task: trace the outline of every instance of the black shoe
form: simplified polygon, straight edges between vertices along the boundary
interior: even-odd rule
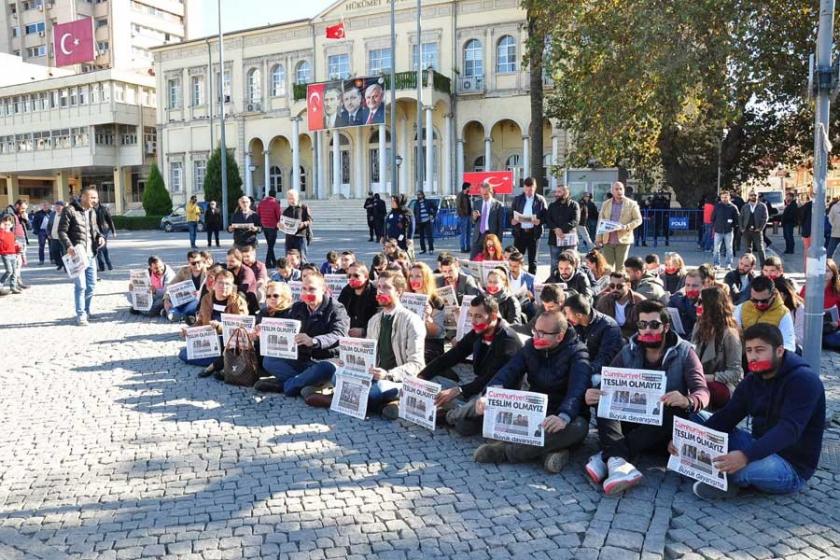
[[[254,389],[261,392],[266,392],[283,393],[283,385],[280,381],[275,378],[269,378],[257,381],[254,386]]]
[[[215,372],[215,368],[213,364],[211,364],[201,371],[198,375],[199,378],[206,378],[214,374]]]
[[[213,377],[217,380],[224,381],[224,372],[222,371],[216,371],[213,373]]]
[[[108,265],[108,267],[107,267],[109,271],[113,271],[113,267],[112,265]]]
[[[195,315],[187,315],[184,320],[187,325],[190,326],[194,326],[197,321],[197,319]]]
[[[63,271],[64,269],[64,267],[62,266],[57,266],[56,269],[58,271]]]
[[[133,315],[140,315],[141,313],[141,312],[133,308],[130,308],[129,313]]]
[[[31,287],[30,285],[19,282],[18,283],[18,288],[23,289],[28,289]]]
[[[421,250],[420,254],[425,254],[428,252],[425,250]]]

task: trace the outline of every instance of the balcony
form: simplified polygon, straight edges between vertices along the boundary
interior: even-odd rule
[[[395,74],[395,81],[396,89],[401,90],[414,90],[417,86],[417,71],[411,71],[409,72],[399,72]],[[451,79],[435,71],[433,71],[432,85],[434,90],[448,95],[452,93],[451,88]],[[294,101],[304,100],[306,97],[307,84],[294,84],[293,89]],[[429,72],[423,72],[422,77],[422,87],[428,87]],[[386,89],[390,89],[390,74],[383,74]]]

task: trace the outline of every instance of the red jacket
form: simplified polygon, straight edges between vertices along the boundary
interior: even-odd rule
[[[704,224],[708,225],[713,223],[712,219],[712,215],[714,210],[714,204],[708,202],[703,205],[703,216]]]
[[[0,255],[14,255],[20,252],[16,240],[14,233],[11,231],[0,231]]]
[[[281,204],[273,197],[268,196],[261,200],[257,208],[257,211],[262,227],[267,228],[276,229],[281,215]]]

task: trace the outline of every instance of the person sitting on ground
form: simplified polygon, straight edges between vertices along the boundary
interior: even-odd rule
[[[227,251],[226,258],[226,268],[233,274],[238,292],[245,297],[251,314],[255,313],[259,307],[257,291],[257,280],[251,268],[244,265],[242,253],[239,248],[232,248]]]
[[[760,323],[747,328],[743,334],[746,359],[750,373],[739,383],[727,405],[704,422],[705,427],[728,433],[728,453],[712,458],[716,468],[728,476],[728,491],[723,491],[699,482],[694,484],[694,493],[705,500],[734,496],[744,487],[770,494],[794,493],[802,489],[818,467],[825,425],[826,403],[824,387],[819,377],[804,359],[784,348],[782,332],[771,324]],[[737,427],[747,417],[751,417],[751,433]],[[668,451],[676,453],[672,443]]]
[[[633,291],[630,287],[630,281],[625,271],[611,272],[609,276],[610,282],[605,290],[598,299],[596,306],[596,310],[614,319],[622,331],[622,336],[626,339],[630,338],[636,331],[636,323],[638,319],[636,308],[639,303],[646,300],[643,296]]]
[[[676,309],[685,332],[677,333],[687,337],[691,335],[698,316],[697,312],[697,308],[701,292],[703,288],[700,273],[696,270],[692,270],[687,272],[685,276],[683,289],[670,296],[668,307]]]
[[[340,272],[345,274],[348,272],[351,265],[356,262],[356,257],[354,252],[350,250],[345,250],[340,254],[339,260]]]
[[[286,251],[286,258],[289,264],[292,268],[296,270],[300,270],[302,265],[301,259],[301,255],[300,250],[293,248]]]
[[[773,282],[775,287],[785,306],[788,310],[792,317],[794,325],[794,329],[797,351],[801,351],[804,346],[805,312],[805,304],[804,300],[797,292],[792,279],[785,277],[778,277]],[[826,326],[824,322],[824,330]]]
[[[306,263],[301,265],[300,269],[301,275],[301,281],[305,279],[310,275],[314,274],[319,275],[320,273],[317,266],[313,263]]]
[[[566,293],[560,286],[553,284],[546,284],[542,286],[540,294],[540,303],[534,306],[534,315],[528,320],[527,324],[510,325],[512,329],[523,337],[530,338],[537,320],[543,313],[562,310],[566,297]]]
[[[609,274],[613,270],[607,263],[606,258],[596,249],[594,249],[584,256],[583,266],[588,272],[592,284],[592,288],[594,296],[599,296],[606,288],[609,283]]]
[[[731,298],[734,304],[741,304],[748,300],[750,296],[750,288],[752,281],[756,276],[754,270],[756,262],[756,257],[751,253],[747,253],[739,259],[737,268],[728,272],[724,278],[724,282],[729,288]]]
[[[256,290],[258,303],[264,303],[265,295],[265,287],[269,280],[267,268],[265,264],[257,259],[257,253],[255,247],[250,245],[245,245],[241,251],[243,265],[251,269],[256,280]]]
[[[396,239],[383,238],[383,252],[390,263],[395,260],[397,251],[400,249],[399,245]]]
[[[321,265],[320,270],[320,274],[337,274],[342,272],[339,262],[339,255],[337,251],[332,250],[327,252],[325,260]]]
[[[368,397],[368,409],[375,412],[379,410],[384,418],[391,420],[398,418],[398,397],[402,379],[407,376],[416,376],[425,365],[424,354],[425,329],[421,318],[400,304],[400,298],[407,287],[403,275],[385,270],[377,281],[377,300],[382,309],[369,321],[367,338],[377,341],[377,353],[375,366],[371,368],[373,379]],[[319,407],[329,407],[333,396],[315,392],[305,399],[307,405]]]
[[[712,264],[708,263],[703,263],[697,267],[697,271],[700,275],[703,288],[712,287],[718,284],[716,277],[716,269]]]
[[[503,267],[496,267],[489,271],[486,278],[486,285],[484,291],[488,296],[496,300],[499,305],[500,315],[503,318],[511,325],[518,325],[524,323],[524,318],[519,300],[510,293],[508,282],[508,271]]]
[[[527,318],[532,318],[536,311],[534,304],[535,290],[534,285],[535,281],[535,277],[524,269],[523,265],[525,258],[520,252],[514,249],[506,258],[509,271],[508,276],[508,281],[511,293],[518,299],[523,312]]]
[[[665,257],[663,274],[660,275],[665,289],[668,293],[673,294],[677,292],[683,288],[686,272],[685,264],[683,258],[677,253],[667,253]]]
[[[690,337],[702,365],[710,395],[709,408],[715,410],[722,408],[729,400],[733,391],[743,377],[742,358],[742,348],[739,331],[733,316],[733,307],[730,299],[720,287],[703,288],[696,309],[697,320]]]
[[[663,271],[660,262],[658,255],[654,253],[650,253],[652,254],[647,254],[644,258],[645,267],[646,271],[657,276],[661,278],[661,275]]]
[[[423,319],[426,331],[424,357],[425,364],[430,362],[444,353],[445,325],[444,326],[445,317],[444,302],[438,295],[434,276],[430,267],[424,263],[417,261],[411,267],[409,272],[407,293],[408,292],[428,295],[428,301]]]
[[[533,336],[489,382],[487,387],[503,387],[507,389],[520,389],[524,378],[528,383],[529,391],[544,394],[548,397],[547,415],[542,424],[545,440],[543,447],[513,443],[501,442],[486,443],[475,449],[474,458],[479,463],[526,462],[541,458],[545,470],[551,473],[558,473],[568,461],[569,455],[568,449],[582,442],[588,433],[589,423],[589,410],[584,405],[584,394],[590,386],[592,371],[588,353],[585,346],[569,326],[561,310],[543,313],[537,321]],[[486,406],[486,397],[480,397],[475,404],[476,416],[483,416]]]
[[[183,281],[192,280],[197,297],[193,300],[176,307],[171,305],[170,296],[168,292],[164,295],[163,306],[168,320],[172,322],[181,320],[188,316],[195,317],[200,303],[201,291],[207,277],[207,262],[201,255],[199,251],[192,250],[187,253],[187,258],[188,264],[180,269],[172,280],[172,284],[176,284]]]
[[[577,268],[577,260],[573,252],[568,250],[560,253],[558,257],[556,268],[546,281],[546,283],[561,283],[566,285],[567,289],[583,295],[592,302],[593,296],[590,281],[586,274],[581,270]]]
[[[569,325],[573,327],[580,340],[586,344],[593,372],[593,384],[599,384],[600,376],[602,367],[610,364],[624,345],[620,328],[615,320],[592,308],[590,301],[581,294],[573,294],[566,298],[563,304],[563,309]]]
[[[472,260],[477,262],[486,261],[503,261],[504,259],[502,247],[500,240],[495,234],[487,233],[484,238],[482,252],[476,255]]]
[[[375,281],[380,273],[385,270],[388,263],[388,259],[384,253],[378,253],[374,254],[371,260],[370,273],[370,280]]]
[[[667,306],[670,295],[665,289],[663,282],[658,276],[646,270],[643,262],[641,258],[634,256],[630,256],[624,262],[624,267],[631,282],[631,286],[632,290],[649,300],[658,301]]]
[[[291,290],[287,283],[273,281],[269,281],[266,287],[266,298],[264,303],[256,314],[254,331],[250,334],[261,370],[262,369],[264,359],[260,350],[260,325],[263,320],[267,318],[272,319],[283,319],[288,318],[289,311],[293,303]]]
[[[444,354],[432,361],[418,374],[419,378],[440,383],[443,387],[435,403],[447,423],[463,436],[475,435],[482,432],[482,417],[476,415],[474,406],[487,384],[496,374],[522,347],[521,339],[499,315],[498,303],[492,298],[480,294],[471,301],[468,313],[471,329]],[[472,355],[472,367],[475,377],[468,383],[454,384],[452,379],[459,380],[451,369],[463,362]]]
[[[350,319],[349,336],[359,338],[364,338],[369,320],[378,310],[378,305],[376,299],[376,286],[370,281],[367,267],[363,263],[357,262],[350,265],[348,275],[348,284],[343,288],[338,297],[338,301],[343,305]]]
[[[214,289],[214,281],[219,272],[226,270],[221,264],[215,264],[207,268],[207,270],[204,283],[200,289],[198,297],[200,308],[200,303],[203,298]],[[190,326],[195,323],[196,317],[194,316],[186,316],[184,319],[186,323]]]
[[[194,326],[212,326],[217,331],[219,338],[219,348],[223,348],[221,314],[248,315],[247,303],[242,295],[236,291],[233,274],[223,269],[215,276],[212,292],[208,292],[201,300]],[[217,357],[201,358],[191,360],[187,358],[187,351],[184,347],[179,354],[179,358],[186,364],[205,367],[198,376],[203,378],[216,374],[221,379],[221,373],[224,367],[224,361],[222,356]],[[186,335],[186,326],[180,331],[183,339]]]
[[[826,267],[824,297],[823,344],[823,348],[829,349],[837,351],[840,350],[840,274],[837,263],[831,258],[827,258]],[[800,290],[800,297],[805,298],[805,286]]]
[[[766,276],[775,281],[777,278],[788,278],[784,273],[784,265],[782,260],[778,256],[772,255],[765,258],[764,264],[762,267],[762,275]],[[795,290],[798,292],[799,288],[795,280],[791,279],[790,280],[793,285]]]
[[[670,317],[665,307],[657,301],[645,300],[638,304],[637,332],[611,363],[611,367],[656,370],[666,372],[666,392],[660,400],[664,407],[662,426],[624,422],[598,417],[597,424],[601,450],[590,458],[584,470],[593,482],[602,486],[606,495],[614,495],[640,483],[643,476],[632,463],[639,454],[660,448],[664,450],[672,434],[674,416],[687,417],[689,413],[698,412],[708,406],[709,394],[701,363],[689,342],[680,337],[670,329]],[[587,390],[586,403],[596,407],[603,394],[599,387]]]
[[[148,266],[146,272],[150,285],[150,289],[152,296],[152,305],[149,311],[138,311],[133,308],[129,309],[131,314],[143,315],[151,317],[162,316],[166,316],[165,305],[165,299],[167,296],[167,289],[174,281],[176,274],[174,270],[163,262],[161,258],[157,256],[150,256],[147,261]]]
[[[206,269],[214,265],[215,261],[213,256],[211,252],[204,250],[199,251],[199,255],[205,262]]]
[[[287,283],[293,281],[299,281],[301,278],[300,270],[293,268],[287,257],[279,257],[276,262],[276,270],[270,277],[270,281]]]
[[[459,305],[464,295],[469,295],[474,296],[479,294],[480,290],[474,278],[470,275],[464,274],[460,269],[460,263],[455,257],[451,256],[440,259],[439,266],[441,275],[437,280],[437,287],[451,286],[455,292]]]
[[[263,369],[274,377],[259,380],[254,386],[257,391],[282,393],[291,397],[297,396],[304,387],[322,384],[330,379],[336,370],[335,364],[330,360],[338,357],[339,338],[348,336],[350,320],[342,304],[333,298],[326,296],[326,284],[323,276],[315,270],[303,276],[301,292],[301,301],[294,303],[287,314],[286,318],[301,321],[300,332],[295,336],[294,341],[298,348],[298,359],[294,360],[285,358],[265,357],[263,361]]]
[[[744,303],[737,306],[734,311],[734,318],[742,331],[758,323],[767,323],[778,327],[783,335],[785,349],[795,352],[796,348],[796,341],[794,321],[782,298],[779,294],[772,280],[765,276],[757,276],[750,284],[750,299]]]

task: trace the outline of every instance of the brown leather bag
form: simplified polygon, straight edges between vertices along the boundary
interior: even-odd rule
[[[223,373],[225,383],[241,386],[253,386],[259,378],[257,355],[247,330],[242,326],[233,331],[225,347],[223,356],[224,360],[224,368]]]

